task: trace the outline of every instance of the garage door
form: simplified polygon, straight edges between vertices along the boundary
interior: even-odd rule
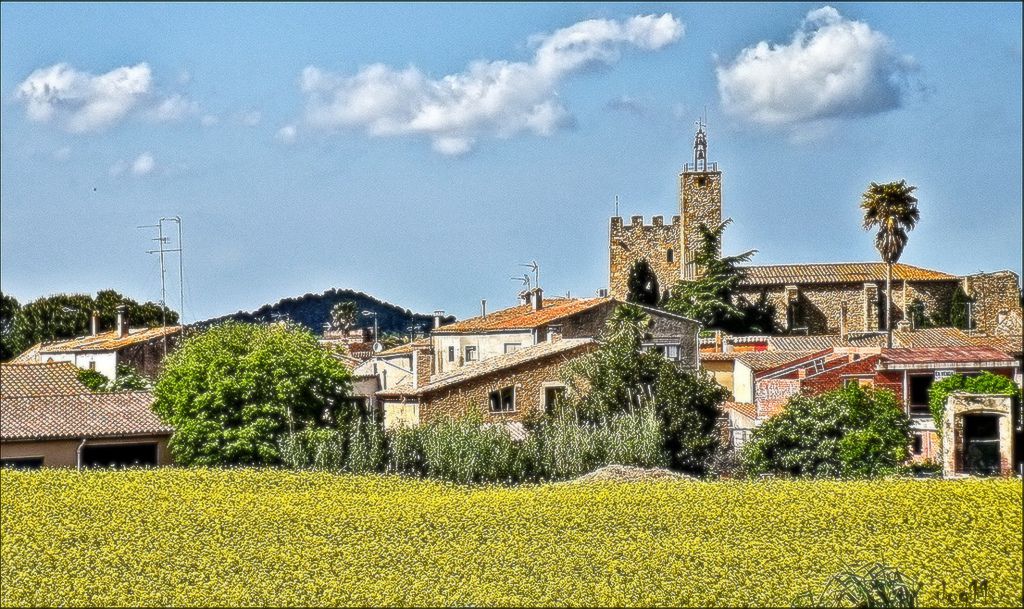
[[[136,443],[132,444],[85,445],[82,452],[82,463],[84,467],[116,467],[139,466],[155,466],[157,462],[157,443]]]

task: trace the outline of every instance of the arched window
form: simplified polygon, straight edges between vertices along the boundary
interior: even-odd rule
[[[666,255],[666,261],[670,263],[674,262],[674,252],[672,248],[668,248]]]

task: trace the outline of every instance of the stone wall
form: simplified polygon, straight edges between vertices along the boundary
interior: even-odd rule
[[[561,384],[560,373],[571,360],[595,349],[598,345],[589,343],[569,352],[525,363],[513,369],[500,371],[468,381],[450,389],[445,389],[419,397],[419,421],[423,423],[440,418],[449,417],[457,418],[473,411],[481,413],[485,422],[522,421],[543,407],[544,387]],[[515,411],[506,413],[491,413],[489,405],[489,393],[510,386],[515,388]]]
[[[624,301],[628,294],[628,278],[630,270],[640,259],[646,259],[657,277],[660,289],[662,293],[671,288],[680,278],[681,241],[679,216],[674,216],[670,224],[665,226],[663,216],[653,216],[651,225],[645,225],[642,216],[632,216],[629,226],[624,226],[621,216],[611,218],[610,233],[609,286],[610,296]]]
[[[965,293],[973,299],[972,316],[976,329],[988,333],[1004,332],[1013,333],[1014,326],[1019,327],[1022,314],[1020,281],[1016,273],[1006,270],[990,273],[983,273],[962,277],[962,283]]]
[[[721,195],[722,175],[720,171],[707,171],[695,172],[685,171],[680,174],[680,211],[682,219],[681,246],[683,256],[682,261],[682,279],[696,279],[696,270],[693,260],[701,242],[699,227],[702,223],[712,229],[722,222],[722,199]]]
[[[862,283],[824,284],[797,285],[796,296],[801,317],[797,321],[797,327],[808,327],[808,334],[836,334],[877,330],[884,327],[879,323],[880,307],[884,306],[885,281]],[[916,298],[924,303],[926,316],[939,309],[946,310],[957,286],[955,281],[904,282],[894,280],[892,294],[893,299],[892,316],[893,326],[904,317],[905,308]],[[748,284],[741,287],[737,292],[737,297],[745,298],[748,302],[757,302],[763,292],[767,293],[767,303],[774,307],[776,325],[782,331],[786,331],[788,319],[787,313],[788,299],[786,286],[778,285],[765,286]],[[842,309],[846,308],[844,328]]]
[[[959,393],[953,393],[947,397],[942,424],[942,445],[943,475],[948,476],[961,473],[965,465],[963,434],[963,417],[967,415],[993,415],[998,417],[999,461],[1000,474],[1009,475],[1013,473],[1013,461],[1012,398],[1008,396]]]

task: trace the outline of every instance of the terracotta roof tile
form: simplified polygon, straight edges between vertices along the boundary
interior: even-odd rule
[[[137,392],[93,393],[75,395],[4,398],[0,401],[0,440],[32,440],[150,435],[169,435],[174,429],[161,422],[151,408],[154,399],[152,393],[141,391]]]
[[[734,361],[741,352],[702,352],[700,355],[700,361]]]
[[[90,393],[90,389],[78,379],[79,369],[70,362],[55,362],[51,363],[10,363],[0,364],[0,398],[5,399],[12,398],[67,395]]]
[[[752,403],[743,403],[730,401],[722,402],[722,410],[733,410],[750,419],[757,419],[757,412],[756,405]]]
[[[585,338],[577,339],[558,339],[523,348],[510,353],[492,357],[477,363],[466,365],[454,371],[435,377],[427,384],[415,389],[410,386],[396,386],[388,390],[377,392],[378,397],[423,395],[454,386],[495,373],[548,357],[568,354],[597,344],[593,339]]]
[[[40,348],[42,344],[41,342],[33,345],[17,356],[11,359],[8,363],[36,363],[39,361],[38,356]]]
[[[520,305],[490,313],[486,316],[480,316],[449,324],[433,330],[433,334],[469,333],[511,330],[525,330],[534,329],[570,316],[613,301],[609,298],[574,299],[560,298],[544,299],[542,308],[535,312],[529,304]]]
[[[773,336],[768,338],[768,350],[789,351],[820,350],[842,345],[844,342],[839,335],[811,335],[807,336],[797,335],[792,335],[788,336]]]
[[[926,347],[883,349],[882,354],[884,361],[882,366],[914,364],[964,364],[979,363],[1000,364],[1005,363],[1006,366],[1012,366],[1016,363],[1008,354],[990,347],[978,346],[962,346],[960,347]]]
[[[413,350],[428,347],[429,347],[432,341],[428,338],[424,338],[384,350],[374,355],[377,357],[382,357],[400,355],[411,353]]]
[[[43,354],[48,353],[86,351],[115,351],[130,346],[144,343],[167,336],[172,336],[181,332],[181,326],[167,326],[169,327],[143,328],[130,329],[127,336],[120,337],[116,331],[101,332],[94,336],[88,336],[62,341],[43,343],[39,348],[39,353]]]
[[[767,371],[813,355],[818,352],[814,350],[803,350],[801,351],[767,351],[741,352],[737,354],[736,359],[742,362],[756,372]]]
[[[861,283],[871,281],[884,281],[886,264],[879,262],[865,262],[863,263],[832,263],[746,266],[742,267],[747,274],[740,284],[747,286],[822,283]],[[941,272],[905,264],[898,263],[893,266],[892,279],[897,280],[926,281],[952,281],[959,280],[956,276]]]

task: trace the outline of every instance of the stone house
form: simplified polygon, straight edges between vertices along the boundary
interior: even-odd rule
[[[149,465],[165,465],[171,462],[167,444],[173,429],[162,423],[152,410],[153,394],[143,391],[94,393],[78,380],[78,370],[71,362],[62,362],[21,364],[13,363],[0,364],[0,465],[20,468]]]
[[[813,334],[843,334],[884,329],[885,265],[880,262],[829,263],[744,266],[745,275],[736,298],[755,303],[763,297],[774,308],[776,325],[783,332]],[[695,279],[699,270],[693,262],[700,246],[700,224],[714,228],[722,221],[722,173],[716,163],[708,163],[706,133],[702,124],[695,135],[693,163],[685,163],[679,175],[678,215],[667,225],[663,216],[654,216],[649,226],[642,216],[632,216],[627,226],[619,216],[611,217],[609,235],[609,294],[625,301],[630,268],[645,259],[653,270],[663,295],[678,282]],[[972,301],[965,306],[975,329],[991,334],[1020,334],[1022,316],[1020,278],[1009,270],[960,276],[900,263],[893,266],[893,324],[909,317],[910,307],[920,308],[927,319],[933,314],[947,315],[955,292],[960,287]]]
[[[522,422],[532,414],[547,412],[564,388],[560,375],[565,365],[574,359],[597,348],[597,342],[589,338],[553,338],[547,341],[465,365],[457,369],[436,375],[430,375],[431,347],[416,350],[417,375],[407,382],[376,392],[384,411],[384,424],[386,428],[424,423],[444,417],[457,417],[473,412],[479,413],[485,423]]]
[[[559,373],[565,361],[586,353],[604,328],[609,317],[620,302],[606,297],[583,299],[557,298],[544,300],[541,290],[535,289],[528,294],[528,301],[516,306],[435,328],[429,338],[381,352],[357,368],[356,372],[363,375],[377,374],[379,390],[374,394],[387,425],[414,424],[436,417],[478,408],[489,400],[491,391],[501,391],[478,384],[493,382],[492,376],[505,371],[519,379],[526,374],[526,389],[499,397],[516,401],[514,410],[487,411],[485,416],[501,420],[517,420],[526,413],[541,410],[548,404],[561,384]],[[665,311],[642,307],[652,320],[641,347],[657,351],[684,368],[695,369],[699,364],[697,345],[699,323]]]
[[[117,324],[115,329],[107,332],[98,332],[98,318],[94,315],[92,319],[92,330],[90,335],[73,339],[35,344],[10,362],[17,363],[69,362],[82,369],[96,370],[111,380],[116,379],[118,365],[129,365],[142,375],[152,378],[156,376],[165,355],[176,347],[182,331],[182,326],[174,326],[150,328],[130,328],[123,306],[118,308]]]

